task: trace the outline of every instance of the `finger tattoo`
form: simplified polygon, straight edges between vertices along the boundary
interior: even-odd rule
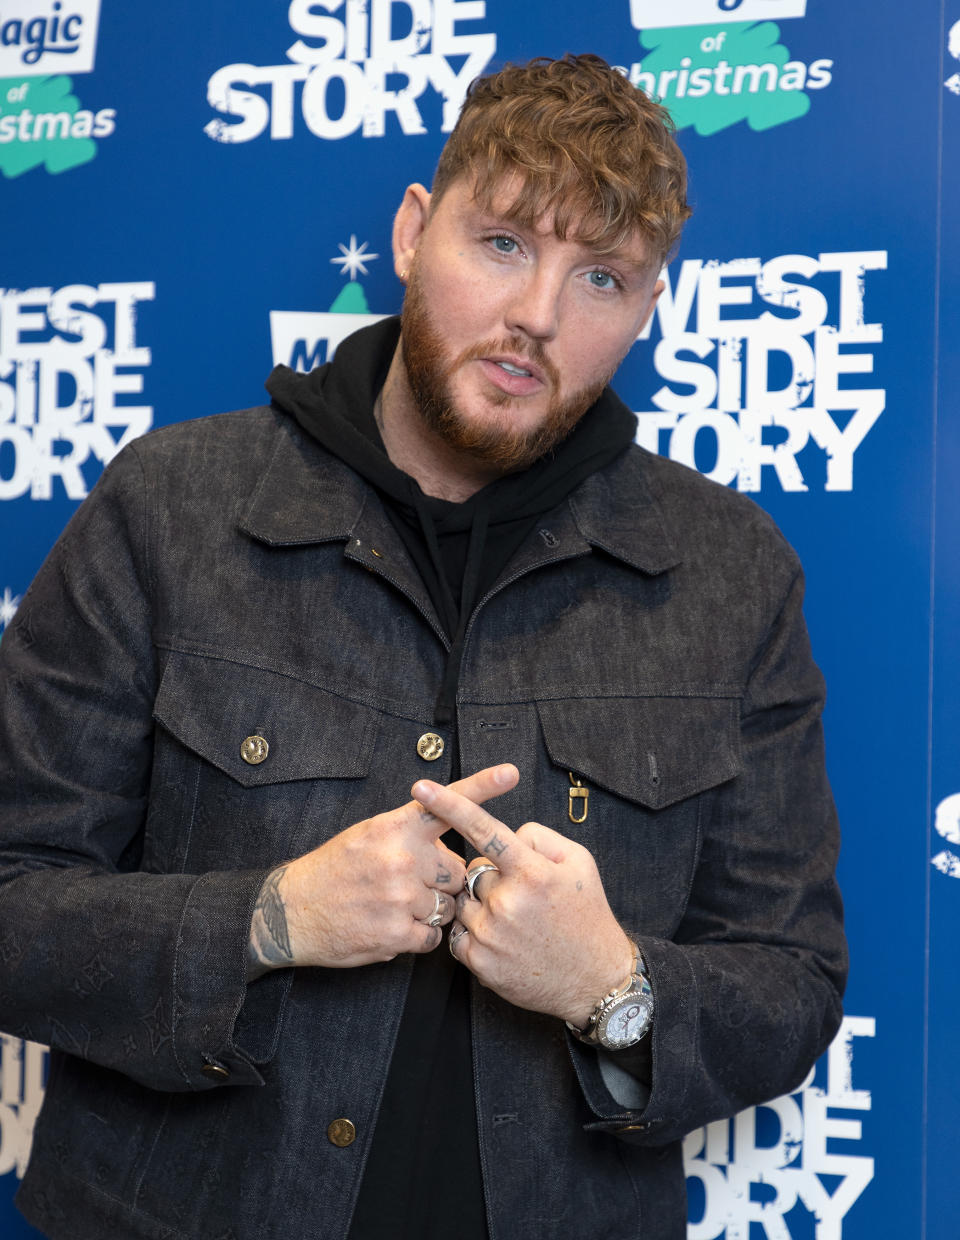
[[[483,851],[486,855],[492,853],[497,856],[501,856],[508,848],[508,844],[500,840],[499,836],[495,834],[490,841],[484,846]]]

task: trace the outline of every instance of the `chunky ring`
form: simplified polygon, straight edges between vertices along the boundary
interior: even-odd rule
[[[499,868],[494,864],[489,862],[485,862],[469,870],[465,873],[464,888],[470,898],[479,900],[479,896],[475,894],[475,885],[481,875],[487,872],[493,872],[500,873]]]
[[[448,946],[450,953],[456,961],[458,958],[455,951],[456,944],[468,933],[467,927],[461,927],[461,929],[455,933],[451,933],[448,938]]]
[[[440,925],[443,919],[443,898],[437,889],[433,889],[435,903],[433,912],[425,921],[426,926],[435,927]]]

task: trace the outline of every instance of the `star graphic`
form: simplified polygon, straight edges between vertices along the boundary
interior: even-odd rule
[[[370,261],[379,258],[379,254],[367,252],[367,242],[363,243],[358,247],[355,235],[351,235],[349,247],[337,243],[343,257],[330,258],[331,263],[341,265],[341,274],[349,274],[350,281],[356,281],[358,272],[364,275],[368,274],[365,264]]]
[[[12,621],[21,600],[20,596],[14,596],[9,588],[5,588],[0,603],[0,628],[5,628]]]

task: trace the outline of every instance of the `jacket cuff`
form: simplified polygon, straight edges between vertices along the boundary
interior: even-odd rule
[[[265,1063],[273,1056],[279,1039],[283,1010],[293,970],[283,970],[247,985],[246,976],[247,949],[254,906],[269,869],[253,871],[216,871],[202,875],[193,886],[184,907],[177,938],[174,967],[172,1041],[173,1056],[188,1088],[200,1091],[223,1085],[263,1085],[263,1078],[256,1065]]]
[[[646,1107],[650,1094],[649,1083],[634,1072],[638,1048],[630,1047],[622,1051],[614,1052],[582,1043],[566,1030],[567,1042],[572,1062],[587,1103],[599,1119],[619,1124],[636,1119]],[[649,1043],[649,1034],[639,1046]]]
[[[585,1126],[586,1131],[604,1131],[633,1143],[660,1143],[674,1140],[678,1135],[669,1117],[682,1098],[669,1096],[671,1087],[663,1085],[666,1078],[682,1082],[688,1079],[675,1060],[688,1054],[689,1042],[696,1037],[697,1015],[697,981],[685,961],[682,950],[667,940],[637,936],[636,940],[644,960],[654,996],[654,1014],[651,1028],[643,1043],[620,1052],[610,1052],[585,1045],[566,1032],[573,1065],[586,1101],[598,1120]]]

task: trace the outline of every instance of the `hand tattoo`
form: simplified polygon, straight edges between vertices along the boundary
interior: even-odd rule
[[[490,841],[484,847],[483,852],[487,855],[493,854],[497,856],[501,856],[509,846],[505,842],[501,841],[498,835],[494,834]]]
[[[438,867],[437,875],[435,880],[437,884],[449,883],[452,877],[451,873],[443,867]]]

